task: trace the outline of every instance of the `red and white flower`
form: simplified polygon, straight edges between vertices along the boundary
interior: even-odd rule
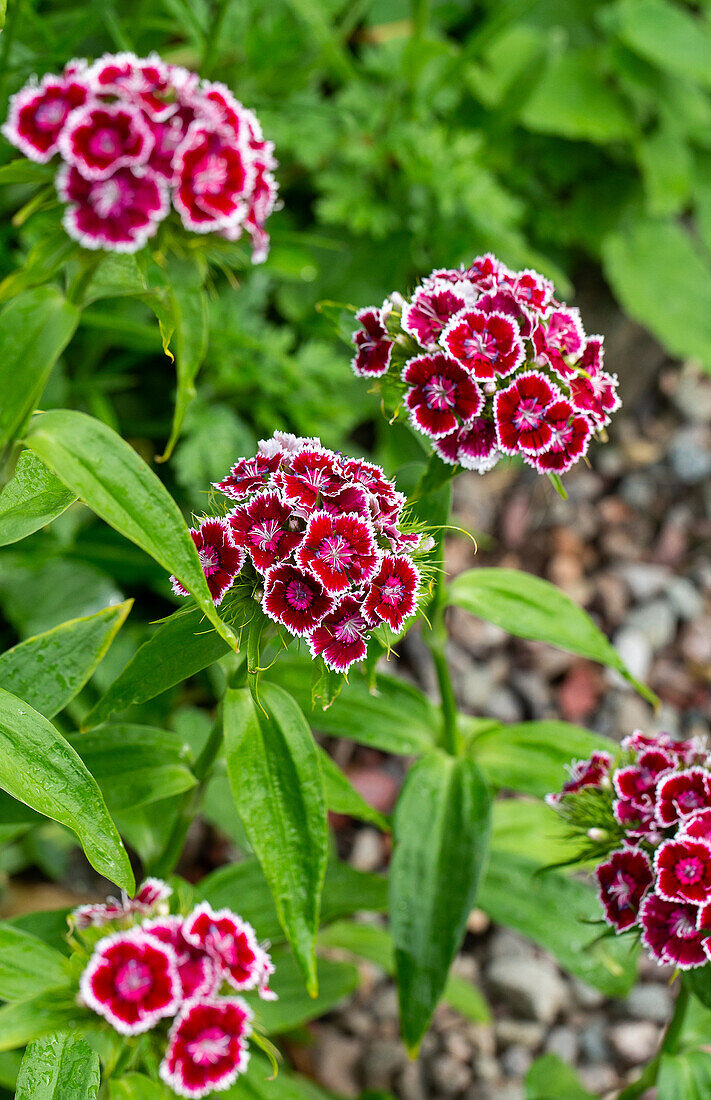
[[[253,165],[246,148],[224,133],[198,120],[191,124],[184,140],[178,148],[174,157],[175,187],[173,193],[173,203],[186,229],[201,233],[211,232],[242,220],[247,210],[246,199],[253,183]]]
[[[119,168],[108,178],[97,180],[86,179],[76,167],[65,165],[57,172],[56,185],[59,197],[68,204],[63,217],[63,224],[70,237],[89,249],[104,249],[128,253],[141,249],[156,232],[159,224],[167,215],[169,207],[167,191],[164,184],[148,168]]]
[[[539,371],[529,371],[517,376],[507,388],[498,392],[494,400],[494,416],[499,447],[505,453],[513,455],[521,451],[535,455],[547,450],[553,440],[553,430],[547,419],[547,413],[550,406],[561,400],[561,393]]]
[[[367,652],[367,639],[370,628],[364,616],[361,601],[347,594],[340,601],[334,610],[327,615],[309,636],[309,648],[314,657],[321,656],[328,667],[336,672],[345,673],[354,663],[363,660]]]
[[[138,928],[101,939],[80,979],[80,991],[84,1004],[103,1017],[119,1032],[126,1035],[135,1035],[151,1029],[161,1019],[177,1013],[181,999],[181,990],[175,954],[172,949]]]
[[[520,272],[515,276],[511,289],[514,298],[526,308],[539,313],[545,311],[553,296],[554,287],[552,282],[533,270],[527,269]]]
[[[588,759],[575,761],[568,767],[569,777],[564,783],[560,792],[546,795],[546,800],[549,805],[556,806],[560,803],[561,799],[567,795],[576,793],[584,787],[601,787],[608,777],[612,761],[611,754],[603,750],[595,750]]]
[[[480,416],[446,436],[435,440],[432,447],[445,463],[452,465],[459,464],[468,469],[483,473],[495,466],[501,457],[498,444],[494,422],[486,417]]]
[[[289,563],[283,563],[267,571],[262,606],[265,613],[274,621],[284,626],[291,633],[297,636],[305,636],[334,608],[335,598],[327,593],[320,581],[310,573]]]
[[[646,807],[654,798],[654,794],[659,778],[675,766],[673,756],[661,749],[648,749],[640,754],[637,760],[634,764],[616,770],[613,779],[615,790],[620,798]]]
[[[277,491],[263,490],[255,495],[249,503],[233,510],[228,517],[232,539],[235,545],[247,551],[255,567],[263,573],[289,555],[301,541],[303,532],[293,526],[292,510],[281,499]]]
[[[85,104],[89,95],[89,90],[83,74],[65,75],[60,77],[51,75],[44,76],[39,84],[29,84],[11,97],[7,119],[2,128],[2,132],[9,142],[30,159],[39,163],[47,163],[58,150],[58,140],[68,117],[72,112]]]
[[[709,775],[702,767],[695,766],[685,770],[673,773],[661,779],[656,792],[656,817],[661,826],[671,826],[699,810],[711,807],[711,784]]]
[[[370,522],[354,514],[335,516],[321,510],[313,513],[308,522],[304,537],[296,553],[296,560],[301,567],[310,572],[320,580],[327,592],[337,594],[344,592],[352,585],[362,585],[371,580],[378,566],[380,556]]]
[[[495,312],[485,313],[480,311],[477,304],[477,309],[457,316],[443,332],[441,342],[448,353],[461,363],[480,381],[508,375],[523,363],[525,356],[524,348],[515,321],[501,313]]]
[[[146,164],[154,144],[153,134],[142,112],[130,104],[102,104],[90,101],[70,114],[58,140],[59,151],[66,162],[76,167],[87,180],[105,180],[121,167],[137,167]]]
[[[699,811],[684,819],[679,830],[678,837],[687,837],[698,838],[711,841],[711,809],[708,809]]]
[[[97,96],[116,96],[140,106],[154,120],[164,120],[178,108],[171,94],[173,89],[170,77],[170,68],[155,53],[144,60],[129,52],[123,52],[116,54],[105,54],[89,68],[86,76]]]
[[[159,1071],[161,1079],[179,1096],[197,1099],[228,1088],[247,1067],[249,1056],[247,1040],[251,1032],[252,1012],[241,998],[199,998],[185,1004],[170,1029],[168,1047]]]
[[[142,930],[170,947],[174,953],[182,1000],[189,1000],[195,997],[211,995],[218,990],[221,979],[221,967],[212,956],[186,939],[183,933],[184,921],[182,917],[175,915],[143,922]]]
[[[172,888],[160,879],[149,877],[142,882],[133,898],[129,898],[123,892],[121,900],[109,897],[105,903],[82,905],[73,911],[72,918],[75,927],[81,930],[91,926],[101,927],[110,922],[122,920],[135,914],[149,915],[159,910],[172,894]]]
[[[639,849],[631,849],[627,848],[613,852],[610,857],[596,868],[595,873],[598,883],[600,899],[605,912],[605,919],[618,933],[627,930],[636,924],[641,903],[651,886],[654,878],[648,857]]]
[[[375,625],[381,621],[386,622],[395,633],[400,632],[406,619],[415,612],[419,575],[417,570],[408,557],[384,554],[378,571],[371,581],[363,606],[364,617]]]
[[[468,422],[478,415],[484,403],[484,398],[479,388],[462,365],[443,353],[417,356],[408,361],[404,367],[402,377],[409,386],[405,399],[413,425],[434,440],[455,431],[461,421]]]
[[[489,292],[495,289],[498,285],[499,280],[507,270],[501,262],[490,252],[476,258],[463,274],[480,292]]]
[[[561,399],[550,404],[546,410],[545,420],[552,434],[546,450],[527,459],[540,472],[564,473],[572,467],[587,451],[592,429],[587,419],[581,415],[575,415],[573,408],[567,400]]]
[[[279,476],[279,483],[287,500],[305,510],[307,515],[317,506],[322,496],[335,494],[345,486],[337,468],[337,460],[334,454],[319,447],[301,449],[293,458],[288,471],[283,471]]]
[[[184,921],[182,934],[189,943],[210,955],[220,966],[225,979],[235,990],[244,991],[260,988],[263,977],[266,952],[257,942],[254,930],[250,924],[228,909],[214,910],[205,902],[196,907]]]
[[[389,338],[381,317],[381,311],[374,308],[366,308],[356,313],[356,319],[362,327],[353,333],[352,338],[356,348],[356,352],[351,365],[356,375],[363,377],[378,377],[387,373],[392,355],[393,341]]]
[[[672,965],[682,970],[692,969],[703,964],[708,960],[704,949],[704,936],[697,928],[699,910],[696,906],[688,903],[667,901],[655,894],[649,894],[642,904],[640,910],[640,922],[642,930],[642,941],[653,958],[663,965]]]
[[[245,561],[245,552],[234,544],[228,522],[218,518],[209,518],[202,521],[197,531],[191,530],[190,534],[197,551],[207,582],[209,590],[215,604],[219,605],[227,591],[231,588]],[[171,577],[173,592],[180,595],[189,595],[188,591],[176,577]]]
[[[655,852],[654,868],[657,877],[656,892],[667,901],[683,901],[701,905],[711,898],[711,843],[706,840],[688,837],[665,840]]]
[[[282,456],[281,451],[278,450],[271,454],[259,453],[253,458],[241,458],[232,468],[229,475],[221,481],[214,483],[214,487],[231,499],[241,503],[257,491],[265,488],[279,467]]]
[[[408,333],[425,349],[436,345],[443,330],[457,313],[466,307],[466,299],[447,283],[443,282],[426,287],[420,287],[413,296],[410,302],[403,306],[402,315],[402,327]]]

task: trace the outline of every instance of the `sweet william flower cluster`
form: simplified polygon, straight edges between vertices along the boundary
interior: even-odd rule
[[[563,474],[585,455],[592,435],[605,427],[619,405],[617,378],[603,369],[603,337],[585,335],[578,310],[555,299],[553,283],[532,270],[511,271],[490,253],[476,258],[468,268],[434,270],[406,300],[394,293],[382,306],[363,309],[356,315],[360,326],[353,334],[356,352],[351,364],[356,375],[366,378],[388,378],[395,393],[403,400],[413,427],[432,441],[432,447],[444,462],[485,473],[505,455],[519,455],[540,474]]]
[[[272,143],[264,140],[257,117],[239,103],[225,85],[201,80],[198,75],[179,66],[165,64],[156,54],[141,59],[130,53],[106,54],[92,65],[73,59],[60,75],[49,75],[31,82],[13,97],[2,133],[29,158],[41,163],[60,158],[55,187],[61,200],[67,204],[63,221],[68,234],[87,248],[131,253],[144,247],[173,207],[188,232],[215,233],[234,241],[246,230],[251,239],[254,263],[266,259],[269,241],[264,223],[274,207],[277,191],[272,169],[276,166]]]
[[[421,574],[412,556],[425,549],[421,535],[407,528],[402,517],[406,499],[378,466],[360,459],[349,458],[324,448],[318,440],[277,432],[270,440],[261,440],[255,457],[241,458],[215,487],[232,503],[232,510],[224,517],[206,518],[192,534],[214,602],[218,605],[239,575],[256,577],[263,613],[294,636],[305,639],[314,658],[321,657],[329,669],[342,674],[366,656],[371,631],[384,623],[397,634],[416,609]],[[182,596],[189,593],[173,578],[174,591]]]
[[[247,1041],[251,1032],[252,1010],[235,992],[257,991],[263,999],[275,999],[268,982],[274,968],[266,949],[258,943],[252,926],[227,909],[216,911],[203,902],[185,916],[169,914],[167,902],[172,890],[159,880],[149,879],[141,886],[135,898],[110,899],[105,905],[83,906],[73,914],[73,926],[92,953],[80,979],[79,1001],[123,1035],[133,1036],[157,1029],[158,1044],[166,1043],[159,1070],[161,1078],[179,1097],[200,1098],[229,1087],[247,1067],[249,1056]]]
[[[559,794],[549,795],[547,801],[604,855],[595,872],[606,922],[618,933],[636,931],[653,960],[685,970],[705,966],[711,959],[711,773],[707,751],[698,741],[676,741],[667,735],[649,737],[637,731],[622,742],[623,758],[616,763],[608,752],[599,752],[570,766],[570,775]]]

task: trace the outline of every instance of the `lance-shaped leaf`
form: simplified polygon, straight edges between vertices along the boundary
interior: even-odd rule
[[[89,679],[104,656],[131,609],[133,601],[129,600],[89,616],[68,621],[49,631],[28,639],[0,655],[0,687],[18,696],[48,718],[52,718],[74,698]]]
[[[54,365],[75,331],[79,317],[79,310],[53,287],[46,286],[26,291],[7,303],[0,313],[0,450],[15,437],[38,402]]]
[[[109,1100],[173,1100],[175,1093],[161,1082],[154,1081],[142,1074],[131,1073],[119,1079],[110,1079],[109,1084]]]
[[[491,567],[468,570],[456,577],[449,587],[447,595],[448,603],[456,605],[485,620],[496,624],[515,636],[541,641],[601,663],[617,671],[644,697],[654,705],[657,701],[655,694],[632,676],[618,653],[587,613],[557,587],[538,577],[516,570]]]
[[[110,816],[98,785],[76,752],[49,720],[13,694],[0,688],[0,787],[38,812],[59,822],[75,832],[90,863],[102,874],[128,892],[134,891],[135,883],[129,860],[117,830]]]
[[[307,980],[308,991],[315,996],[317,986],[314,945],[318,925],[327,856],[326,811],[320,762],[313,737],[299,706],[284,690],[268,683],[261,688],[259,707],[254,701],[248,688],[229,690],[225,696],[224,717],[228,775],[235,804],[270,887],[281,924]]]
[[[154,634],[139,649],[107,691],[81,723],[85,730],[100,724],[116,713],[120,713],[133,704],[146,702],[212,664],[230,650],[228,645],[205,620],[197,607],[177,611],[157,627]]]
[[[199,557],[179,509],[158,478],[128,443],[103,423],[82,413],[69,410],[54,410],[35,416],[28,430],[25,442],[98,516],[142,549],[182,582],[221,635],[232,646],[237,649],[237,641],[233,632],[220,618],[211,599]]]
[[[18,1076],[15,1100],[96,1100],[100,1084],[100,1067],[98,1054],[83,1039],[65,1032],[52,1034],[31,1043],[25,1052]]]
[[[70,981],[67,958],[35,936],[6,922],[0,922],[0,1000],[15,1001],[55,988],[68,985]]]
[[[486,854],[490,825],[490,797],[476,764],[468,757],[454,758],[436,750],[423,757],[410,769],[394,816],[394,851],[390,880],[391,931],[395,953],[403,1037],[411,1052],[416,1050],[446,985],[449,968],[463,940],[467,919],[474,903]]]
[[[13,476],[0,493],[0,546],[5,546],[25,538],[50,522],[65,511],[77,498],[31,451],[26,450],[21,453]]]
[[[179,736],[173,732],[140,725],[108,725],[72,738],[72,744],[100,785],[109,809],[117,813],[172,797],[194,787],[197,781],[187,765],[186,752]]]
[[[31,1041],[76,1024],[80,1016],[80,1012],[73,998],[68,995],[64,998],[59,997],[56,992],[50,992],[0,1006],[0,1052],[18,1049]]]
[[[386,818],[367,802],[326,751],[319,747],[319,755],[322,771],[326,804],[329,811],[345,815],[374,824],[383,831],[390,832],[390,824]]]

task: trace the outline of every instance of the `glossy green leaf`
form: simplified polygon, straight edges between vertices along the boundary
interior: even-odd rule
[[[280,1066],[278,1074],[274,1077],[271,1065],[265,1058],[252,1051],[246,1072],[238,1078],[237,1082],[224,1093],[224,1100],[334,1100],[333,1094],[326,1092],[309,1079],[289,1072],[284,1066]]]
[[[90,863],[102,874],[130,893],[134,890],[135,883],[129,860],[115,826],[108,812],[100,789],[77,753],[48,720],[22,700],[0,688],[0,787],[38,812],[59,822],[75,832]]]
[[[109,1100],[173,1100],[175,1093],[166,1086],[160,1082],[154,1081],[142,1074],[130,1073],[118,1079],[110,1079],[109,1084]]]
[[[511,569],[489,567],[469,570],[456,577],[448,588],[448,602],[501,627],[515,636],[541,641],[601,663],[619,672],[646,698],[652,702],[657,701],[653,693],[630,674],[618,653],[586,612],[554,585],[531,574]]]
[[[543,798],[549,792],[559,790],[565,777],[565,767],[575,759],[583,759],[598,749],[615,753],[617,746],[609,739],[568,723],[555,720],[542,720],[509,726],[495,726],[474,735],[471,742],[471,752],[492,786],[509,789]],[[465,717],[462,724],[465,734],[469,720]]]
[[[711,267],[685,228],[676,220],[646,220],[640,218],[609,234],[602,242],[602,257],[605,274],[626,313],[646,327],[677,357],[697,359],[711,371]]]
[[[541,866],[550,866],[566,862],[574,858],[579,866],[580,841],[570,838],[570,829],[565,820],[543,802],[514,798],[495,800],[493,807],[491,845],[492,852],[506,852],[516,855],[525,851],[527,858]]]
[[[396,972],[391,935],[386,928],[375,924],[341,920],[332,924],[319,933],[319,947],[332,948],[369,960],[391,976]],[[473,1022],[482,1023],[490,1020],[490,1012],[486,1001],[481,992],[470,981],[450,972],[443,994],[443,1001]]]
[[[266,683],[260,690],[260,708],[256,705],[248,688],[227,691],[224,703],[224,725],[228,774],[233,796],[252,848],[259,859],[272,892],[280,922],[305,975],[310,992],[316,993],[314,942],[318,924],[327,855],[326,812],[320,763],[313,736],[296,702],[278,686]]]
[[[232,631],[220,618],[212,601],[198,555],[180,511],[160,481],[130,445],[103,423],[84,414],[69,410],[53,410],[34,417],[24,441],[98,516],[146,552],[168,571],[176,575],[195,598],[202,611],[229,644],[237,649],[237,641]]]
[[[34,1040],[68,1027],[75,1023],[79,1015],[78,1007],[68,999],[61,999],[54,993],[44,993],[37,996],[2,1005],[0,1009],[0,1052],[17,1049]]]
[[[394,829],[394,851],[390,879],[391,930],[395,952],[403,1036],[411,1051],[417,1048],[446,984],[449,968],[463,940],[467,920],[475,900],[486,853],[490,824],[490,797],[476,764],[467,757],[454,758],[436,750],[423,757],[410,769],[395,812]]]
[[[593,887],[555,872],[539,873],[540,865],[522,856],[498,850],[489,863],[477,904],[497,923],[516,930],[551,952],[563,967],[580,980],[610,996],[625,996],[634,983],[636,972],[636,954],[624,937],[605,936],[599,901]]]
[[[171,266],[167,295],[172,332],[165,332],[162,324],[165,351],[170,354],[167,343],[171,340],[174,348],[177,374],[177,387],[175,407],[170,437],[161,461],[169,459],[179,437],[186,412],[196,395],[195,380],[206,354],[209,336],[208,299],[203,285],[206,273],[203,265],[195,259],[188,261],[174,261]]]
[[[525,1079],[525,1100],[594,1100],[593,1094],[584,1089],[572,1067],[553,1054],[546,1054],[536,1059],[529,1069]]]
[[[76,500],[76,496],[29,450],[25,450],[20,454],[13,476],[0,493],[0,546],[8,545],[27,537],[59,516]]]
[[[334,1007],[358,986],[358,977],[356,968],[350,964],[319,959],[317,966],[318,996],[314,997],[309,995],[304,986],[302,971],[294,956],[284,949],[277,949],[272,954],[275,972],[270,982],[279,999],[275,1001],[259,1001],[253,996],[249,998],[258,1020],[258,1026],[268,1034],[277,1034],[294,1029],[322,1015]]]
[[[98,1054],[83,1039],[66,1033],[58,1033],[32,1042],[25,1052],[18,1077],[15,1100],[96,1100],[100,1084],[100,1070]]]
[[[319,755],[322,771],[325,799],[328,810],[374,824],[378,828],[385,832],[390,832],[390,825],[387,819],[367,802],[356,789],[327,752],[319,747]]]
[[[52,166],[31,161],[24,157],[19,157],[0,167],[0,185],[17,184],[35,184],[51,182],[54,176],[56,169]]]
[[[331,706],[324,710],[320,706],[312,707],[310,660],[284,654],[269,673],[269,679],[276,681],[296,699],[312,727],[330,736],[344,737],[365,745],[396,754],[418,754],[433,746],[440,723],[437,709],[421,691],[391,676],[379,674],[371,692],[365,677],[354,671]]]
[[[175,796],[194,787],[196,780],[187,763],[187,753],[179,738],[172,732],[145,726],[125,724],[115,724],[101,727],[91,732],[72,737],[72,744],[99,783],[108,807],[113,812],[119,813]]]
[[[707,1100],[711,1093],[711,1054],[706,1051],[686,1051],[676,1054],[662,1054],[657,1082],[657,1100]]]
[[[199,608],[180,609],[159,625],[155,632],[138,650],[103,696],[82,721],[82,728],[87,729],[100,724],[116,713],[120,713],[132,705],[146,702],[212,664],[230,650],[227,644],[205,620]]]
[[[69,983],[68,965],[65,957],[37,937],[6,922],[0,922],[0,999],[8,1001],[20,1000]]]
[[[26,291],[8,302],[0,311],[0,439],[0,450],[21,431],[28,416],[34,410],[56,361],[69,342],[77,326],[79,315],[77,307],[70,303],[54,287],[46,286]]]
[[[47,718],[51,718],[66,706],[78,693],[89,679],[103,658],[130,611],[134,601],[129,600],[86,617],[68,621],[49,631],[28,639],[0,655],[0,686],[23,699]]]

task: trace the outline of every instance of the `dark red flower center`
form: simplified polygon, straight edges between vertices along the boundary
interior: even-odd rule
[[[358,615],[354,615],[345,618],[336,624],[333,629],[334,636],[337,640],[346,644],[351,644],[359,639],[362,633],[364,625],[362,618]]]
[[[192,187],[196,195],[211,194],[219,193],[223,188],[228,178],[228,169],[224,157],[214,153],[206,153],[198,162],[193,171]]]
[[[424,393],[426,401],[428,407],[439,410],[445,410],[454,407],[456,403],[457,388],[455,382],[442,375],[434,375],[424,387]]]
[[[295,609],[301,611],[307,610],[313,602],[314,596],[312,591],[302,580],[294,579],[287,585],[285,593],[286,599],[290,606]]]
[[[631,908],[630,902],[636,885],[632,876],[622,871],[618,871],[614,880],[609,887],[609,893],[614,899],[619,909]]]
[[[186,1047],[192,1061],[200,1066],[208,1066],[216,1064],[229,1055],[230,1037],[216,1025],[202,1030],[195,1039],[186,1043]]]
[[[100,218],[106,218],[115,213],[120,213],[125,205],[123,192],[119,183],[115,178],[110,178],[94,186],[89,196],[89,201]]]
[[[689,885],[699,882],[703,877],[703,862],[697,857],[694,856],[681,859],[676,865],[675,870],[676,877],[682,884]]]
[[[272,519],[270,520],[265,520],[255,526],[249,536],[252,543],[257,547],[263,550],[271,550],[275,548],[275,544],[280,533],[280,524],[278,519]]]
[[[696,929],[692,920],[684,912],[678,911],[672,915],[670,922],[670,930],[673,936],[684,939],[690,938],[696,935]]]
[[[213,575],[219,568],[219,557],[216,548],[211,546],[205,546],[199,552],[200,560],[206,577]]]
[[[98,129],[91,136],[88,144],[90,153],[95,156],[104,157],[110,157],[117,156],[121,150],[121,138],[114,127],[105,126]]]
[[[63,99],[48,100],[38,106],[35,116],[35,123],[38,129],[44,131],[53,131],[62,124],[67,112],[67,108]]]
[[[679,794],[677,798],[677,802],[680,809],[684,812],[692,810],[700,806],[703,800],[699,792],[693,789],[687,789]]]
[[[115,980],[115,988],[120,997],[125,1000],[135,1002],[142,1000],[151,988],[153,983],[150,967],[136,958],[130,959],[117,970]]]
[[[381,585],[381,597],[383,602],[389,604],[397,606],[401,601],[404,595],[405,589],[404,583],[395,577],[391,577]]]
[[[473,357],[479,355],[484,357],[493,363],[497,362],[499,357],[499,353],[497,349],[495,336],[485,330],[480,333],[470,329],[470,335],[463,340],[463,347],[467,357]]]
[[[352,547],[343,536],[335,534],[323,540],[318,549],[316,556],[335,570],[344,570],[352,561],[354,555]]]
[[[514,420],[515,425],[518,429],[538,427],[542,419],[544,408],[538,399],[533,397],[522,399],[519,404]]]

